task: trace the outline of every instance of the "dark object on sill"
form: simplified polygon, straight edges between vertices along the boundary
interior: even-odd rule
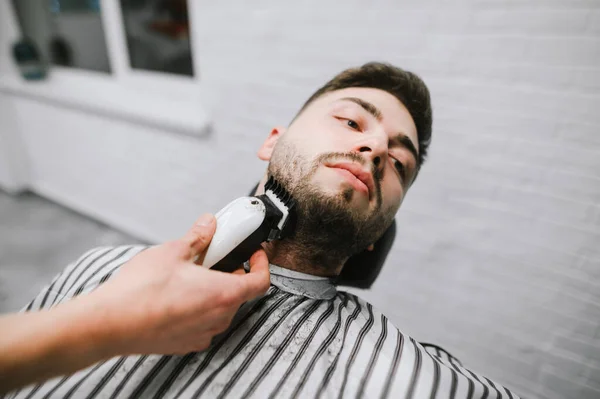
[[[61,66],[72,67],[73,63],[72,50],[70,45],[61,37],[56,36],[51,39],[49,46],[52,64]]]
[[[22,38],[13,45],[13,57],[24,79],[29,80],[41,80],[45,78],[47,74],[47,70],[45,65],[42,61],[40,54],[34,42],[26,38]]]

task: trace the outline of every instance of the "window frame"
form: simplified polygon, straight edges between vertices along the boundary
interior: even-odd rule
[[[191,8],[197,3],[187,0],[190,29],[190,44],[193,67],[193,76],[188,76],[136,69],[131,67],[122,12],[119,0],[100,0],[100,12],[111,70],[109,73],[51,65],[46,80],[33,82],[25,81],[16,73],[0,77],[0,91],[7,93],[58,103],[63,106],[103,115],[109,114],[116,117],[143,124],[147,124],[186,134],[201,136],[207,133],[209,120],[202,97],[199,58],[195,46],[193,12]],[[12,18],[10,26],[16,27],[16,33],[7,36],[20,37],[20,28],[11,2],[5,2],[9,9],[7,13],[0,13],[0,23],[5,18]],[[13,43],[4,43],[8,56]]]
[[[149,84],[161,86],[161,90],[172,90],[176,93],[190,91],[190,84],[198,84],[200,73],[197,53],[194,49],[193,24],[192,18],[195,13],[190,9],[195,5],[193,1],[187,0],[190,29],[190,42],[193,70],[193,76],[186,76],[132,68],[127,45],[123,16],[119,0],[101,0],[101,12],[103,27],[106,37],[108,51],[113,73],[117,79],[122,79],[126,84],[130,84],[136,87],[145,87]]]

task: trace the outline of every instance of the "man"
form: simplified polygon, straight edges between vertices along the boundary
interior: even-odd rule
[[[413,183],[424,160],[431,136],[432,117],[429,93],[424,83],[414,74],[386,64],[371,63],[341,73],[316,92],[306,103],[288,127],[275,127],[258,151],[259,158],[270,163],[256,193],[261,193],[267,176],[272,175],[288,189],[298,203],[298,221],[293,237],[263,245],[270,263],[271,286],[263,297],[246,302],[239,310],[227,330],[216,336],[205,350],[179,355],[140,355],[111,358],[72,375],[31,386],[10,397],[26,398],[35,397],[134,397],[329,397],[456,398],[517,397],[502,386],[463,368],[457,360],[439,348],[428,352],[424,346],[402,333],[370,305],[353,295],[337,290],[333,282],[350,257],[373,246],[390,225],[407,191]],[[139,247],[121,247],[112,249],[98,249],[87,254],[55,281],[76,280],[51,295],[59,304],[78,294],[92,291],[108,279],[108,287],[120,278],[117,268],[143,249]],[[46,289],[29,307],[38,309],[48,293]],[[131,268],[125,267],[123,272],[132,277]],[[131,353],[145,353],[132,348]]]

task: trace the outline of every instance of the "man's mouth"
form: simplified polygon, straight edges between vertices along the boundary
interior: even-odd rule
[[[357,181],[357,185],[356,185],[359,190],[363,186],[365,190],[360,191],[366,191],[370,199],[375,193],[375,187],[373,178],[371,173],[365,170],[359,165],[355,163],[349,162],[342,162],[340,163],[330,164],[326,163],[325,166],[338,169],[343,173],[347,174],[348,171]]]

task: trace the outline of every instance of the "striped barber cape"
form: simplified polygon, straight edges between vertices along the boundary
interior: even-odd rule
[[[271,286],[265,295],[241,306],[229,329],[215,338],[206,350],[181,356],[151,355],[117,357],[94,365],[71,375],[60,377],[7,394],[5,398],[210,398],[309,398],[316,397],[339,398],[518,398],[515,394],[492,380],[464,368],[459,361],[435,345],[422,344],[398,330],[387,318],[357,296],[337,290],[328,279],[292,271],[271,265]],[[28,305],[27,311],[48,308],[64,302],[77,295],[91,291],[116,273],[121,265],[147,247],[141,246],[100,247],[89,251],[60,274]]]

